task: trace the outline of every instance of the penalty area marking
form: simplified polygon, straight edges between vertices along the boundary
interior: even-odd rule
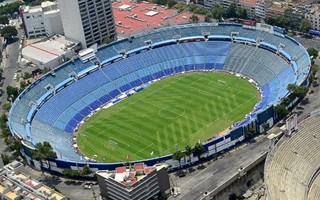
[[[169,106],[165,107],[159,110],[158,115],[162,118],[168,119],[172,120],[170,119],[175,119],[176,117],[180,117],[184,115],[185,114],[185,110],[184,107],[180,106]],[[175,115],[173,117],[165,116],[164,112],[166,112],[164,111],[171,113]],[[169,109],[171,108],[178,108],[178,111],[179,113],[174,112]]]

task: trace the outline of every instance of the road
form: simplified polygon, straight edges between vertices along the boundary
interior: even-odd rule
[[[3,57],[1,65],[1,67],[4,71],[3,73],[3,77],[5,77],[3,85],[1,88],[3,90],[2,94],[0,98],[0,113],[1,115],[3,111],[2,108],[2,104],[6,103],[7,101],[6,87],[13,84],[14,82],[13,78],[14,74],[18,67],[18,58],[20,49],[19,48],[20,43],[20,39],[22,36],[22,30],[18,30],[18,36],[19,40],[7,45],[3,52]],[[6,152],[7,154],[8,150],[6,145],[4,142],[3,138],[0,137],[0,154]],[[8,55],[8,59],[7,57],[6,55]]]
[[[206,191],[209,192],[218,187],[222,183],[227,180],[233,175],[238,173],[239,166],[246,166],[255,160],[264,153],[268,151],[269,143],[268,139],[264,137],[265,138],[259,139],[255,142],[246,144],[226,154],[221,158],[217,160],[206,166],[206,168],[201,170],[197,170],[189,174],[185,177],[179,178],[175,176],[171,178],[175,180],[171,181],[176,184],[177,187],[180,187],[180,191],[181,193],[176,199],[182,200],[187,199],[193,200],[200,199]]]

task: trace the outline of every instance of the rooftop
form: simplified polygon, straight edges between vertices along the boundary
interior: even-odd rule
[[[77,44],[71,40],[67,40],[64,36],[56,35],[44,41],[28,45],[22,49],[22,52],[23,56],[36,59],[43,63],[45,63],[58,57],[62,55],[67,51],[73,49],[71,48]]]
[[[6,165],[0,173],[0,196],[4,196],[8,199],[49,199],[62,200],[66,199],[66,197],[41,183],[25,174],[21,173],[19,169],[23,164],[17,162]],[[19,163],[21,165],[16,165]]]
[[[175,24],[181,24],[189,22],[189,18],[193,14],[185,12],[179,13],[174,9],[170,9],[163,6],[152,4],[148,2],[142,2],[136,3],[129,0],[122,0],[120,1],[113,1],[113,9],[117,32],[125,35],[129,35],[147,29],[152,29],[157,28],[163,26]],[[204,21],[204,16],[198,15],[200,21]]]
[[[253,8],[256,4],[256,0],[239,0],[239,4],[250,6],[253,6]]]
[[[162,164],[149,167],[144,165],[143,163],[135,163],[133,167],[129,166],[129,167],[124,166],[116,168],[116,170],[114,171],[98,171],[97,173],[107,179],[112,179],[117,182],[122,184],[122,185],[126,187],[129,191],[133,185],[143,179],[145,177],[146,177],[152,172],[156,170],[157,171],[167,166],[166,164]]]

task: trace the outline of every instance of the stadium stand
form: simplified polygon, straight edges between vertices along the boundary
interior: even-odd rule
[[[319,175],[320,161],[320,150],[319,152],[320,145],[319,141],[320,137],[320,116],[319,115],[310,118],[299,125],[299,130],[290,137],[285,137],[280,140],[268,156],[265,166],[265,181],[268,191],[269,199],[274,200],[296,200],[309,199],[315,200],[320,199]]]
[[[307,52],[301,45],[290,38],[283,36],[283,37],[259,30],[246,29],[238,24],[210,24],[204,23],[195,25],[184,25],[159,29],[149,33],[144,33],[112,43],[100,48],[96,54],[102,65],[98,66],[89,61],[84,64],[77,58],[53,70],[35,82],[24,91],[14,103],[9,115],[9,125],[11,132],[35,144],[46,139],[52,141],[54,149],[64,155],[63,159],[79,161],[80,156],[75,154],[71,147],[70,138],[80,122],[97,108],[113,100],[118,101],[118,96],[125,94],[131,90],[149,83],[157,79],[179,73],[200,70],[220,70],[242,74],[258,83],[262,91],[263,97],[251,115],[254,117],[256,113],[278,103],[288,92],[286,88],[287,84],[292,83],[302,84],[308,74],[310,62]],[[297,72],[287,60],[291,59],[279,56],[277,47],[280,43],[285,45],[283,51],[295,59],[292,63],[296,63]],[[231,39],[231,32],[238,32],[244,42],[235,44]],[[255,40],[258,36],[262,38],[265,44],[269,45],[268,49],[256,45]],[[128,54],[123,58],[117,52],[124,49]],[[204,39],[203,32],[211,33],[209,39]],[[153,41],[151,47],[145,47],[147,40]],[[58,136],[62,138],[55,141],[51,138]],[[37,109],[32,108],[33,104],[37,104]],[[180,39],[172,38],[178,34]],[[89,71],[83,73],[84,69]]]

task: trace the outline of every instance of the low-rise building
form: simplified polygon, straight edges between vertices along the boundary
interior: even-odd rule
[[[28,45],[22,49],[22,57],[25,59],[42,68],[45,67],[52,69],[60,65],[70,59],[75,55],[75,51],[79,50],[80,47],[78,42],[72,41],[70,39],[66,39],[64,36],[56,35],[44,41]]]
[[[281,3],[275,2],[270,6],[271,7],[266,8],[266,18],[274,18],[279,15],[284,15],[285,9],[285,8]]]
[[[30,178],[31,177],[23,173],[19,170],[23,167],[22,163],[15,161],[5,166],[0,169],[0,199],[9,200],[31,199],[36,200],[63,200],[67,199],[65,196],[59,193],[34,179]]]
[[[317,3],[317,5],[315,5],[311,8],[309,10],[306,14],[305,12],[305,18],[306,18],[310,21],[312,25],[312,29],[319,30],[320,30],[320,7]]]
[[[167,171],[168,165],[164,164],[161,164],[150,167],[145,166],[143,163],[138,163],[131,167],[127,167],[125,166],[116,168],[116,171],[99,171],[95,174],[97,174],[98,181],[101,193],[102,196],[108,199],[119,200],[127,200],[150,199],[157,196],[162,192],[166,192],[170,189],[170,185],[169,176]]]
[[[47,1],[46,2],[42,2],[40,6],[31,7],[29,6],[21,6],[19,9],[20,15],[23,23],[25,34],[27,38],[33,38],[43,36],[49,37],[56,34],[63,34],[63,28],[60,15],[60,11],[58,7],[58,3]]]

